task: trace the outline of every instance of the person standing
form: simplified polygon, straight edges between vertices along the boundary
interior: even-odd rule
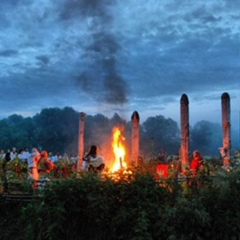
[[[11,160],[12,161],[17,158],[18,154],[17,149],[16,147],[13,147],[11,153],[10,152]]]
[[[201,154],[198,150],[195,150],[193,153],[193,158],[190,165],[190,169],[192,170],[193,174],[193,176],[196,176],[200,169],[204,164],[202,155]]]
[[[41,177],[43,177],[51,172],[54,168],[55,167],[53,162],[50,159],[47,151],[45,150],[44,149],[41,153],[41,157],[37,164],[38,171],[41,179]]]
[[[4,160],[5,154],[4,150],[2,149],[0,152],[0,159],[3,160]]]
[[[29,152],[27,147],[25,147],[23,151],[23,158],[25,163],[27,163],[27,160],[31,155]]]
[[[33,181],[38,181],[39,179],[39,175],[37,165],[40,160],[41,156],[40,153],[37,148],[33,148],[30,156],[27,161],[28,163],[28,172],[30,179],[35,180]]]
[[[39,179],[38,190],[43,190],[47,184],[49,182],[50,182],[49,174],[54,168],[55,167],[54,164],[49,158],[48,152],[46,150],[42,150],[44,151],[41,151],[41,155],[40,159],[37,164],[38,173],[39,175]]]

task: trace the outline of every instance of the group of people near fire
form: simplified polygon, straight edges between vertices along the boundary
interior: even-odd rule
[[[30,179],[38,182],[42,180],[40,179],[48,180],[48,174],[53,171],[55,167],[54,160],[50,158],[48,152],[45,150],[41,151],[37,148],[32,148],[31,154],[25,149],[18,153],[17,154],[16,148],[12,148],[12,151],[7,151],[6,153],[0,152],[0,158],[5,160],[5,162],[8,162],[18,158],[26,162],[28,167],[28,175]],[[82,166],[81,167],[82,171],[88,171],[96,173],[101,173],[105,168],[105,163],[104,158],[97,154],[97,145],[92,145],[89,150],[83,158],[81,162]],[[204,164],[204,160],[199,151],[195,150],[193,153],[192,159],[189,167],[193,177],[197,177],[197,174]]]
[[[43,189],[50,180],[49,174],[56,168],[56,163],[59,159],[61,161],[60,155],[57,161],[54,157],[49,157],[48,151],[44,150],[41,151],[37,148],[32,148],[31,152],[26,148],[17,152],[17,150],[14,146],[11,151],[9,150],[5,153],[2,149],[0,152],[0,158],[3,162],[2,167],[3,165],[3,182],[7,183],[7,173],[6,168],[7,164],[12,162],[17,159],[27,165],[28,179],[33,181],[33,188],[38,189]],[[105,165],[103,157],[97,155],[97,147],[94,145],[92,145],[88,153],[84,157],[81,162],[82,164],[82,171],[88,171],[96,173],[100,173],[105,167]],[[73,164],[76,165],[78,158],[74,158]]]
[[[48,151],[44,150],[41,151],[37,148],[33,147],[30,153],[27,147],[18,151],[16,147],[14,147],[10,150],[7,150],[5,154],[4,150],[0,150],[0,159],[4,160],[6,163],[18,159],[23,162],[27,164],[28,168],[29,177],[35,180],[39,179],[49,173],[54,169],[55,163],[62,159],[66,159],[65,158],[66,153],[62,158],[59,154],[49,156]],[[92,145],[89,150],[83,158],[82,161],[82,171],[88,171],[99,172],[103,170],[105,166],[104,157],[98,156],[97,151],[97,146]],[[76,166],[78,157],[73,158],[75,159],[71,159]]]
[[[39,186],[41,181],[46,185],[46,181],[50,181],[51,180],[47,178],[47,176],[55,167],[54,163],[53,162],[49,157],[48,152],[45,150],[41,151],[36,148],[32,148],[31,154],[30,151],[29,153],[27,148],[18,152],[16,148],[14,146],[11,151],[8,150],[7,152],[1,151],[1,153],[0,157],[3,161],[3,172],[4,176],[3,177],[5,183],[7,181],[7,177],[6,166],[8,163],[17,159],[27,164],[28,177],[29,179],[34,181],[34,187],[38,187]]]

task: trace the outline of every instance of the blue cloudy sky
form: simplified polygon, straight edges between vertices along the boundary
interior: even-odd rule
[[[138,110],[142,122],[151,116],[161,115],[179,122],[180,118],[180,98],[184,92],[189,98],[190,125],[202,120],[221,123],[221,95],[225,92],[229,93],[231,100],[231,114],[232,126],[239,129],[240,101],[240,40],[239,36],[240,28],[240,0],[235,0],[49,0],[1,0],[0,11],[0,119],[15,113],[25,116],[33,116],[43,108],[72,106],[76,111],[83,111],[89,114],[101,113],[111,118],[115,112],[129,120],[132,112]]]

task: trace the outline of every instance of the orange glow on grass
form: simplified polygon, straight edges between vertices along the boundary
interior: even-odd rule
[[[112,145],[114,156],[114,162],[112,166],[110,171],[113,172],[115,172],[121,169],[122,168],[126,168],[127,166],[126,161],[125,163],[126,150],[123,143],[125,139],[122,135],[122,129],[119,127],[114,127],[113,130],[113,136]]]

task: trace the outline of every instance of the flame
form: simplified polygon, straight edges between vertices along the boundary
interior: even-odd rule
[[[122,129],[119,128],[121,127],[114,127],[113,130],[113,138],[112,145],[114,156],[115,157],[114,162],[111,169],[111,172],[115,172],[121,169],[122,168],[126,168],[127,166],[126,161],[125,163],[125,159],[126,151],[123,142],[125,139],[122,135]]]

